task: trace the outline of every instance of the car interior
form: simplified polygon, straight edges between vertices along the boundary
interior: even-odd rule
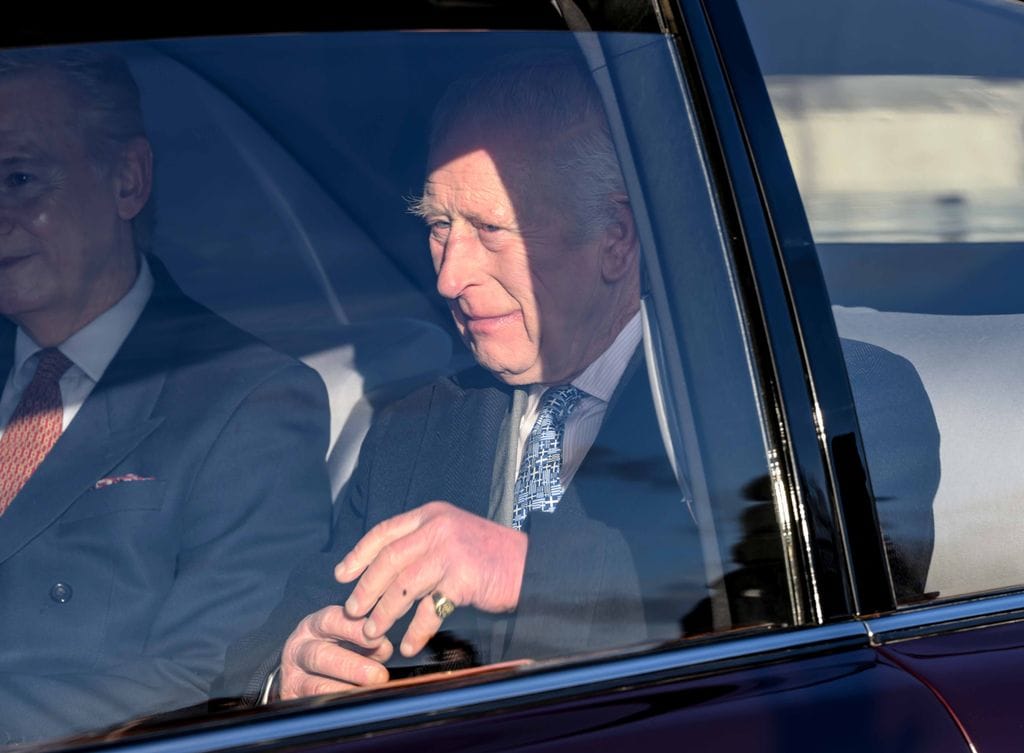
[[[331,408],[331,439],[328,457],[334,495],[341,496],[375,406],[468,360],[452,362],[453,340],[448,314],[429,286],[430,264],[421,222],[404,211],[404,198],[417,192],[429,97],[387,98],[388,103],[406,102],[421,112],[367,112],[367,89],[404,74],[405,67],[367,37],[362,45],[279,41],[279,60],[262,39],[258,47],[239,42],[195,40],[134,47],[127,55],[143,92],[147,125],[156,156],[154,250],[186,292],[230,321],[317,369],[327,386]],[[296,128],[283,132],[265,115],[281,110],[278,119],[321,130],[312,137]],[[331,182],[360,197],[358,201],[339,200]],[[328,112],[295,114],[302,103]],[[410,82],[388,81],[388,88],[414,89]],[[301,55],[317,57],[317,65],[304,67]],[[348,57],[361,51],[366,59],[357,66]],[[294,96],[295,102],[274,102],[274,96]],[[393,154],[396,145],[406,145],[407,155]],[[257,91],[234,91],[235,83]],[[265,71],[275,72],[275,80],[264,80]],[[361,74],[374,68],[373,78]]]
[[[431,108],[446,84],[468,66],[516,48],[523,40],[513,32],[461,37],[457,56],[444,36],[349,32],[341,45],[336,35],[188,39],[114,45],[129,60],[142,89],[147,122],[157,159],[155,251],[188,294],[277,348],[304,360],[323,376],[331,402],[331,443],[328,458],[335,498],[341,497],[375,408],[415,386],[471,364],[434,289],[422,225],[406,208],[420,189]],[[1013,469],[1023,430],[1002,396],[1016,394],[1022,310],[1013,282],[1020,270],[1020,243],[824,243],[818,247],[841,336],[874,343],[910,360],[923,381],[941,434],[941,481],[934,502],[936,541],[926,590],[933,594],[959,593],[1021,582],[1024,568],[1016,554],[1024,534],[997,523],[1007,518],[1024,483]],[[992,530],[1001,530],[1005,540],[992,541]]]
[[[335,34],[188,38],[109,44],[110,50],[126,58],[141,88],[147,129],[156,156],[153,251],[187,294],[239,327],[314,368],[326,385],[331,411],[327,462],[335,502],[343,497],[370,423],[378,409],[415,388],[474,364],[453,328],[448,310],[436,292],[423,223],[408,210],[422,187],[431,109],[449,82],[486,61],[529,45],[577,47],[573,34],[552,32],[461,34],[455,46],[450,34],[357,31]],[[1020,459],[1024,435],[1018,402],[1024,366],[1024,303],[1015,284],[1024,274],[1024,244],[1019,240],[980,240],[952,233],[937,241],[815,238],[839,336],[879,346],[907,360],[919,376],[938,427],[941,476],[931,504],[936,529],[925,591],[928,599],[1016,586],[1024,580],[1024,529],[1013,524],[1024,488]],[[740,526],[765,530],[748,539],[776,541],[777,514],[772,489],[750,492],[761,520],[746,518],[722,533],[724,541],[743,541]],[[743,592],[756,616],[765,599],[765,575],[757,572]],[[883,527],[899,525],[885,488],[875,487]],[[869,468],[884,466],[883,447],[867,444]],[[735,625],[781,625],[781,620],[738,617]],[[433,680],[414,676],[393,682],[392,690]],[[956,197],[938,197],[940,211],[960,206]],[[803,195],[816,233],[813,190]],[[499,673],[526,661],[471,670]],[[800,71],[792,59],[781,66],[787,76]],[[177,712],[145,724],[176,723]]]
[[[862,3],[820,2],[812,10],[799,3],[740,3],[787,144],[841,337],[873,343],[909,360],[920,376],[939,427],[941,476],[933,501],[935,541],[925,592],[942,597],[1014,586],[1024,581],[1024,530],[1014,524],[1024,487],[1019,456],[1024,447],[1024,425],[1019,419],[1024,331],[1024,303],[1018,287],[1024,267],[1020,204],[1024,196],[1020,165],[1024,93],[1019,45],[1022,22],[1019,4],[994,2],[871,2]],[[885,461],[866,447],[869,467]]]

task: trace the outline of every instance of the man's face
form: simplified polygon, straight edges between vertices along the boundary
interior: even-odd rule
[[[0,79],[0,313],[25,326],[35,336],[34,328],[55,328],[69,335],[118,300],[134,277],[134,250],[130,240],[130,218],[121,199],[116,171],[101,170],[94,162],[75,120],[76,116],[72,101],[59,79],[47,73]]]
[[[569,381],[593,361],[614,339],[613,320],[622,314],[601,271],[605,236],[601,232],[590,242],[577,242],[580,229],[574,226],[564,200],[542,165],[528,158],[529,146],[489,133],[486,147],[471,139],[452,137],[433,151],[421,209],[430,229],[429,243],[440,293],[448,302],[458,330],[478,362],[508,384],[561,383]]]

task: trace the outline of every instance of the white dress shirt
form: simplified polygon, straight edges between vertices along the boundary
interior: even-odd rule
[[[566,421],[562,450],[561,481],[563,488],[567,488],[597,436],[610,400],[642,337],[641,313],[637,312],[625,326],[610,346],[575,379],[570,383],[587,394],[579,403]],[[526,442],[537,418],[543,394],[548,386],[534,385],[529,388],[525,413],[520,420],[516,468],[521,462]]]
[[[141,257],[139,273],[131,288],[117,303],[59,345],[59,349],[72,363],[59,382],[63,405],[62,431],[67,428],[107,368],[140,316],[153,291],[153,278],[145,258]],[[38,365],[41,348],[30,336],[19,327],[16,334],[13,365],[0,398],[0,437],[15,410]]]

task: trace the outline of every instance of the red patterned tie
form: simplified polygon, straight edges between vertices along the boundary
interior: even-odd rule
[[[62,431],[63,407],[58,381],[71,365],[71,361],[55,347],[42,350],[35,374],[25,390],[17,407],[0,438],[0,514],[1,516],[55,444]]]

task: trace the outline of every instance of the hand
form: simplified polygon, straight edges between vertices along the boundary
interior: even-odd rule
[[[383,664],[393,654],[393,647],[386,637],[366,638],[363,621],[350,619],[340,606],[329,606],[308,616],[301,621],[286,642],[282,654],[280,680],[280,698],[291,699],[336,692],[360,686],[380,685],[388,681],[389,675]],[[349,644],[351,648],[339,645],[339,640]]]
[[[366,640],[377,640],[419,599],[419,605],[400,646],[401,654],[414,656],[442,626],[430,595],[438,591],[458,606],[473,606],[484,611],[499,613],[513,610],[518,603],[527,550],[527,535],[469,513],[446,502],[431,502],[420,507],[382,522],[369,531],[335,568],[335,578],[345,584],[363,574],[344,606],[345,614],[354,621],[368,615],[362,627]]]

